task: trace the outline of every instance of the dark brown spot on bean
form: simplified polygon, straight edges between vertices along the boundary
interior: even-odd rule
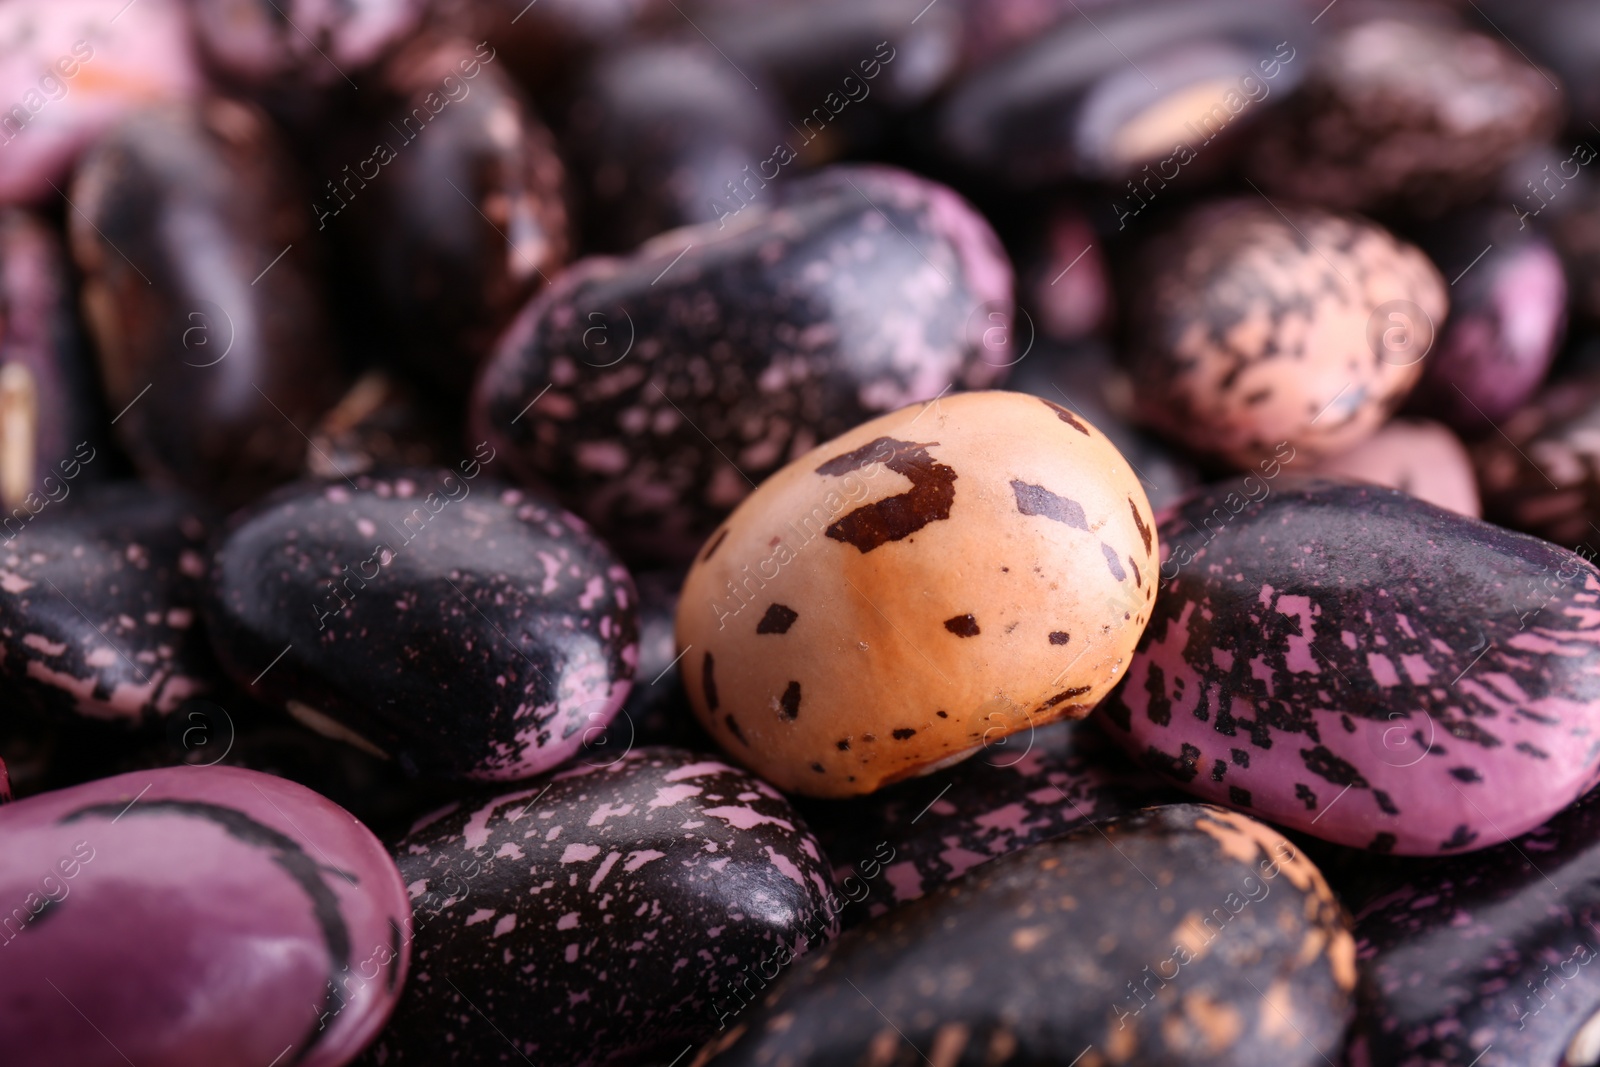
[[[779,701],[779,709],[782,716],[787,720],[792,721],[797,718],[801,697],[801,691],[800,684],[796,681],[790,681]]]
[[[1089,692],[1091,687],[1075,687],[1059,693],[1045,701],[1041,706],[1041,710],[1050,709],[1066,700]]]
[[[1015,496],[1018,510],[1022,515],[1044,517],[1086,531],[1088,526],[1084,509],[1076,502],[1058,495],[1043,487],[1012,479],[1010,484]]]
[[[836,742],[838,750],[843,751],[849,751],[851,746],[850,745],[849,739],[842,739]]]
[[[960,637],[971,637],[980,635],[980,630],[974,616],[970,614],[954,616],[944,622],[944,627],[953,634]]]
[[[940,718],[948,718],[948,714],[945,710],[936,711],[936,716]]]
[[[707,702],[708,709],[714,711],[718,709],[719,703],[714,677],[714,663],[712,654],[708,651],[704,654],[702,677],[704,695]]]
[[[1056,414],[1059,419],[1085,435],[1090,435],[1089,429],[1075,416],[1067,409],[1046,399],[1041,398],[1042,402],[1046,404]]]
[[[1137,507],[1129,497],[1128,501],[1136,527],[1139,532],[1148,556],[1152,547],[1152,530],[1144,523]]]
[[[810,766],[816,773],[825,773],[824,766],[817,762],[813,762]]]
[[[917,731],[912,728],[901,728],[893,730],[892,737],[897,740],[905,740],[915,735]]]
[[[798,617],[798,613],[785,605],[772,603],[756,627],[757,634],[783,634],[787,632]]]
[[[940,442],[916,443],[881,437],[857,449],[823,463],[815,471],[825,476],[840,477],[877,462],[908,479],[913,487],[907,492],[857,508],[831,525],[825,533],[829,538],[852,545],[864,554],[888,542],[902,540],[933,522],[948,519],[957,475],[954,469],[933,459],[926,450]]]
[[[1142,576],[1137,564],[1132,555],[1128,555],[1127,559],[1130,569],[1134,577],[1136,583],[1136,587],[1142,588]]]
[[[748,746],[749,744],[742,732],[740,727],[731,714],[726,714],[724,717],[725,724],[730,733],[742,744]]]
[[[718,548],[719,548],[730,532],[729,528],[725,527],[712,539],[702,557],[701,562],[708,561]]]
[[[1056,631],[1049,634],[1049,642],[1053,645],[1065,645],[1070,641],[1070,635],[1066,632]]]

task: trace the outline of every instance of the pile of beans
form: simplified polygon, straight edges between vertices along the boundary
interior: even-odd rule
[[[1258,1065],[1262,1067],[1598,1067],[1600,1055],[1600,693],[1600,15],[1586,0],[10,0],[0,11],[0,1065],[92,1067],[693,1067]]]

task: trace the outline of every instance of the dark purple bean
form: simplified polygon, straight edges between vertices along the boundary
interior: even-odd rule
[[[1350,1013],[1356,977],[1355,948],[1346,917],[1317,869],[1280,834],[1255,820],[1208,805],[1185,804],[1154,808],[1005,856],[845,935],[802,962],[768,997],[693,1062],[718,1067],[939,1063],[1226,1065],[1234,1067],[1321,1067],[1336,1050]]]
[[[693,0],[684,7],[745,77],[764,92],[776,91],[795,114],[794,126],[807,132],[827,130],[820,157],[829,158],[851,143],[873,144],[882,136],[885,113],[903,112],[927,99],[945,83],[959,61],[959,17],[952,7],[908,0],[779,0]]]
[[[677,44],[648,44],[610,52],[594,64],[570,112],[566,138],[584,178],[586,228],[595,251],[627,251],[658,233],[680,226],[714,221],[740,206],[733,192],[752,172],[769,179],[779,174],[772,152],[789,135],[767,98],[754,89],[711,48]]]
[[[7,859],[0,875],[0,1004],[0,1044],[11,1067],[294,1063],[306,1067],[340,1067],[374,1037],[397,1000],[409,963],[410,911],[404,882],[380,843],[345,811],[302,786],[249,770],[186,767],[135,772],[0,806],[0,841]]]
[[[1011,268],[987,223],[950,189],[889,167],[841,167],[777,188],[748,187],[749,202],[731,219],[660,235],[627,258],[594,257],[577,263],[528,306],[503,337],[476,388],[472,414],[477,435],[491,439],[518,478],[545,480],[628,557],[684,563],[757,481],[817,444],[866,419],[956,386],[984,387],[1005,374],[982,340],[993,319],[1010,327]]]
[[[1499,204],[1447,220],[1421,242],[1445,277],[1451,279],[1449,317],[1407,407],[1411,410],[1437,417],[1462,434],[1485,436],[1528,401],[1543,381],[1565,332],[1567,292],[1562,263],[1548,238],[1519,222],[1513,210]]]
[[[1490,520],[1567,546],[1592,559],[1600,548],[1600,536],[1592,524],[1600,512],[1600,376],[1592,372],[1554,381],[1523,408],[1473,447],[1472,455],[1482,493],[1485,514]]]
[[[1076,14],[968,75],[949,96],[939,115],[939,143],[945,153],[963,165],[1007,186],[1043,185],[1074,177],[1105,181],[1135,190],[1117,210],[1118,217],[1143,210],[1137,188],[1152,196],[1185,170],[1215,171],[1235,153],[1241,131],[1288,95],[1304,73],[1313,33],[1299,5],[1279,0],[1143,0],[1113,5],[1091,19]]]
[[[1418,9],[1379,9],[1353,9],[1349,24],[1337,27],[1341,11],[1328,16],[1336,28],[1307,66],[1305,83],[1259,135],[1249,164],[1254,177],[1267,192],[1334,208],[1359,211],[1400,208],[1420,216],[1434,216],[1490,192],[1501,170],[1526,148],[1550,136],[1559,127],[1561,92],[1545,73],[1527,62],[1499,33],[1469,31],[1449,16],[1420,14]]]
[[[229,504],[242,503],[299,471],[306,447],[303,432],[342,392],[317,286],[306,209],[292,168],[263,113],[237,102],[213,99],[203,103],[141,112],[121,122],[86,158],[73,185],[72,250],[84,278],[83,299],[119,437],[144,475]]]
[[[378,74],[380,98],[341,140],[338,152],[327,152],[311,209],[317,228],[335,241],[340,251],[342,302],[360,308],[354,346],[374,360],[405,370],[429,388],[443,391],[447,403],[459,403],[500,331],[541,284],[554,275],[569,253],[568,214],[563,196],[564,170],[551,135],[492,47],[453,40],[420,40],[388,61]]]
[[[1434,855],[1488,847],[1539,824],[1593,786],[1600,775],[1600,749],[1590,740],[1600,728],[1600,571],[1558,546],[1434,507],[1395,490],[1283,478],[1270,469],[1195,495],[1159,522],[1163,587],[1123,683],[1094,713],[1119,743],[1190,792],[1339,844],[1405,855]]]
[[[814,839],[782,796],[761,780],[713,759],[678,749],[648,747],[606,764],[581,764],[503,796],[465,801],[424,819],[394,850],[417,913],[417,978],[410,984],[390,1026],[363,1062],[374,1065],[517,1062],[587,1066],[623,1062],[653,1050],[665,1061],[717,1032],[789,960],[837,933],[837,904],[827,866]]]
[[[629,574],[577,518],[544,501],[488,480],[473,482],[495,455],[482,451],[455,471],[422,470],[287,487],[232,517],[213,561],[206,623],[220,661],[235,680],[312,727],[398,761],[407,772],[488,781],[514,780],[544,771],[568,758],[610,721],[625,699],[637,659],[636,596]]]
[[[63,721],[81,717],[134,726],[171,714],[185,698],[211,690],[218,675],[197,618],[210,514],[188,497],[131,482],[86,487],[65,503],[53,506],[0,546],[0,679],[8,700]]]

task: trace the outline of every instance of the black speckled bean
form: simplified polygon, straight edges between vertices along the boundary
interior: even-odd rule
[[[701,44],[653,43],[615,50],[596,61],[570,110],[566,138],[585,181],[585,228],[596,251],[627,251],[655,234],[683,225],[711,222],[740,204],[729,192],[752,173],[759,174],[786,130],[770,102],[752,88],[715,50]],[[778,173],[770,161],[765,168],[768,178]]]
[[[783,798],[763,781],[712,759],[675,748],[645,748],[604,766],[582,764],[493,799],[469,800],[426,818],[394,849],[417,913],[416,973],[389,1028],[363,1062],[376,1065],[537,1063],[576,1066],[628,1062],[630,1055],[656,1049],[675,1055],[717,1031],[723,1015],[737,1012],[764,983],[757,977],[836,933],[831,878],[815,840]]]
[[[1038,1064],[1106,1067],[1110,1064],[1282,1067],[1322,1065],[1334,1053],[1350,1012],[1356,976],[1354,943],[1344,915],[1317,869],[1277,832],[1247,817],[1205,805],[1158,807],[1001,858],[847,934],[801,964],[761,1005],[699,1054],[694,1066],[881,1064]]]
[[[1600,795],[1591,794],[1544,825],[1506,845],[1468,857],[1424,864],[1358,912],[1355,925],[1362,982],[1360,1007],[1348,1054],[1351,1067],[1437,1067],[1473,1063],[1478,1067],[1591,1066],[1600,1061],[1600,1035],[1594,1022],[1600,1007]]]
[[[0,699],[62,719],[80,717],[136,725],[171,713],[185,698],[208,691],[216,682],[216,667],[197,623],[210,514],[188,497],[129,482],[87,487],[41,514],[19,534],[0,544]]]
[[[1267,192],[1336,209],[1362,211],[1401,208],[1420,217],[1468,203],[1491,189],[1501,169],[1523,148],[1539,143],[1560,127],[1561,89],[1496,28],[1469,29],[1451,16],[1428,11],[1428,5],[1347,5],[1324,24],[1334,29],[1317,53],[1304,59],[1305,80],[1292,100],[1272,116],[1254,143],[1249,170]]]
[[[1163,587],[1122,684],[1095,712],[1115,739],[1190,792],[1340,844],[1405,855],[1430,855],[1488,847],[1536,826],[1592,787],[1600,773],[1600,571],[1558,546],[1441,509],[1395,490],[1284,477],[1235,492],[1229,484],[1193,495],[1158,524]]]
[[[494,453],[481,451],[457,473],[427,469],[330,483],[291,485],[232,518],[213,561],[207,623],[220,660],[233,678],[307,722],[394,756],[409,771],[482,780],[518,779],[548,769],[578,751],[589,731],[605,726],[625,700],[636,661],[635,589],[627,572],[582,522],[552,504],[486,480],[474,483]]]
[[[545,478],[626,555],[684,562],[756,483],[816,445],[867,419],[955,386],[983,387],[1005,373],[981,345],[990,312],[1009,323],[1012,270],[990,227],[966,202],[944,187],[891,167],[832,168],[782,187],[748,188],[752,201],[729,219],[660,235],[625,259],[593,258],[576,263],[528,306],[501,340],[476,388],[472,418],[521,479]]]

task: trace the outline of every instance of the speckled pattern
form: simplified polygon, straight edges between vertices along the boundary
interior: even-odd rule
[[[1028,395],[995,391],[954,395],[867,422],[795,461],[762,485],[708,542],[686,578],[678,609],[679,668],[696,714],[726,752],[784,790],[817,796],[852,796],[953,763],[1006,735],[1061,718],[1082,718],[1119,680],[1155,598],[1158,549],[1148,503],[1133,471],[1105,436],[1064,407]]]
[[[694,1060],[693,1066],[888,1064],[1042,1064],[1102,1067],[1113,1064],[1284,1067],[1322,1065],[1335,1053],[1350,1010],[1356,977],[1354,944],[1345,917],[1317,869],[1278,833],[1255,820],[1208,806],[1188,804],[1156,808],[1007,856],[847,934],[805,962],[755,1010]]]
[[[1534,831],[1485,853],[1425,865],[1361,910],[1355,924],[1362,981],[1360,1007],[1348,1058],[1351,1067],[1449,1067],[1476,1062],[1476,1067],[1524,1067],[1528,1065],[1593,1064],[1594,1035],[1584,1044],[1588,1057],[1561,1058],[1581,1026],[1600,1012],[1600,868],[1600,795],[1591,794]]]
[[[839,167],[763,192],[734,218],[661,234],[627,258],[593,258],[576,263],[525,309],[501,340],[478,384],[472,408],[477,437],[488,437],[519,477],[546,479],[625,554],[685,563],[718,522],[764,478],[824,440],[872,417],[955,386],[975,388],[998,382],[1004,370],[983,346],[984,331],[1011,318],[1012,268],[987,223],[964,201],[944,187],[890,167]]]
[[[0,1041],[9,1067],[243,1064],[285,1067],[340,1067],[374,1037],[398,998],[409,965],[409,902],[399,871],[376,838],[347,812],[302,786],[265,774],[225,767],[180,767],[124,774],[0,806],[0,847],[7,857],[0,878]]]
[[[869,797],[807,802],[800,808],[822,842],[843,895],[853,902],[842,916],[846,927],[915,899],[991,859],[1150,804],[1183,798],[1181,794],[1132,762],[1091,719],[1053,723],[1000,738],[986,750],[952,768],[889,787]]]
[[[1473,446],[1472,456],[1479,480],[1486,518],[1573,548],[1592,559],[1600,549],[1600,535],[1590,523],[1600,512],[1600,374],[1590,373],[1552,383],[1492,434]]]
[[[545,771],[579,750],[587,732],[605,727],[625,699],[637,658],[634,584],[626,571],[580,520],[546,501],[482,478],[483,464],[464,459],[461,473],[421,470],[333,483],[291,485],[233,518],[214,560],[206,615],[217,654],[235,680],[303,717],[326,716],[415,772],[487,780],[510,780]]]
[[[1282,213],[1258,198],[1215,202],[1196,209],[1144,248],[1131,275],[1138,282],[1128,310],[1127,354],[1143,420],[1192,447],[1248,467],[1285,442],[1309,457],[1342,452],[1374,432],[1405,398],[1421,373],[1423,358],[1448,310],[1445,282],[1423,253],[1367,220],[1289,205]]]
[[[206,692],[217,683],[217,670],[197,619],[210,514],[186,496],[131,483],[81,488],[65,501],[42,512],[15,538],[0,543],[0,704],[15,702],[56,717],[84,717],[134,726],[171,713],[185,698]]]
[[[1488,847],[1536,826],[1592,786],[1600,765],[1600,571],[1559,547],[1439,509],[1391,489],[1284,480],[1272,494],[1252,503],[1236,495],[1199,494],[1162,521],[1164,589],[1122,685],[1095,713],[1132,752],[1204,799],[1241,808],[1323,839],[1385,853],[1434,854]]]
[[[784,959],[835,934],[830,873],[814,839],[785,800],[768,785],[721,762],[677,748],[642,748],[607,766],[579,765],[496,798],[469,800],[424,819],[395,850],[412,895],[418,923],[416,973],[388,1030],[362,1062],[369,1064],[560,1064],[575,1067],[628,1061],[630,1054],[658,1048],[667,1060],[717,1031],[724,1017],[751,1001]]]
[[[1490,192],[1501,169],[1521,150],[1541,142],[1559,128],[1562,108],[1561,90],[1496,29],[1477,32],[1453,23],[1453,18],[1406,18],[1377,7],[1333,33],[1314,58],[1300,92],[1271,120],[1255,146],[1251,173],[1269,192],[1350,210],[1402,207],[1418,214],[1432,214]]]

